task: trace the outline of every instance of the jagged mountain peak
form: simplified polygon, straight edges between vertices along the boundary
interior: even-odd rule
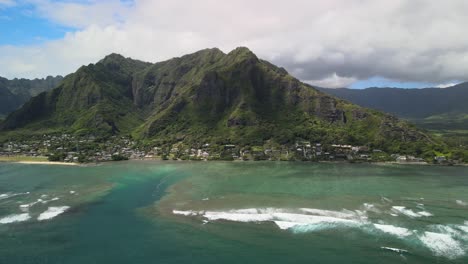
[[[124,60],[127,58],[122,55],[117,53],[112,53],[108,55],[106,55],[102,60],[101,58],[100,62],[111,61],[119,61]]]
[[[32,100],[19,110],[9,116],[3,124],[3,130],[21,129],[31,131],[40,131],[44,129],[94,134],[131,134],[135,137],[153,140],[199,142],[231,142],[241,144],[263,144],[264,140],[282,144],[300,139],[318,142],[370,145],[387,149],[423,142],[428,145],[431,141],[425,134],[404,123],[384,114],[368,110],[324,94],[290,76],[285,70],[258,58],[249,48],[239,47],[226,54],[216,48],[203,50],[177,58],[153,64],[126,58],[118,54],[111,54],[96,64],[88,65],[71,75],[56,89]],[[390,138],[399,144],[388,143]]]

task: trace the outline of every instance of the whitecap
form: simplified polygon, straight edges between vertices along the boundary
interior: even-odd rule
[[[436,256],[441,256],[446,257],[450,259],[454,259],[463,256],[465,252],[464,251],[460,243],[454,239],[449,234],[445,234],[430,232],[426,232],[421,236],[419,238],[425,246],[431,250]]]
[[[290,209],[266,208],[249,208],[247,209],[236,209],[224,211],[185,211],[173,210],[174,214],[189,216],[201,216],[207,221],[212,221],[223,220],[237,222],[273,222],[281,229],[290,229],[294,232],[307,232],[340,226],[357,226],[362,225],[365,221],[361,212],[345,211],[340,212],[316,209],[304,208],[294,210]],[[297,211],[302,212],[306,214],[297,213]]]
[[[461,200],[456,200],[456,204],[460,205],[461,206],[468,206],[468,203]]]
[[[392,225],[374,224],[374,227],[383,232],[397,236],[401,238],[406,237],[412,235],[412,232],[406,228],[398,227]]]
[[[77,193],[76,192],[72,190],[68,193],[73,194]]]
[[[464,225],[459,225],[457,226],[458,228],[459,229],[463,232],[467,234],[468,234],[468,222],[465,222]]]
[[[37,220],[41,221],[51,219],[63,213],[71,207],[67,206],[62,206],[60,207],[49,207],[46,211],[42,213],[38,216]]]
[[[237,212],[234,210],[226,212],[224,212],[206,211],[203,215],[206,219],[213,221],[220,220],[225,220],[239,222],[262,222],[274,220],[273,219],[271,214],[264,213],[266,214],[259,213],[241,212]]]
[[[40,202],[37,201],[35,202],[31,202],[33,203],[19,205],[20,210],[24,212],[27,212],[29,209],[30,208],[37,204],[38,203]]]
[[[353,219],[361,217],[366,218],[365,212],[359,211],[352,211],[348,210],[336,211],[317,209],[307,208],[300,208],[300,212],[301,211],[308,214],[323,216],[327,216],[331,217],[349,219]]]
[[[274,222],[280,229],[285,230],[292,228],[296,226],[300,225],[300,223],[293,222],[281,221],[274,221]]]
[[[187,211],[173,210],[173,214],[180,215],[189,216],[193,216],[197,215],[197,212],[193,211]]]
[[[390,199],[386,197],[382,196],[381,199],[382,202],[389,203],[393,203],[393,200]]]
[[[381,249],[392,251],[400,254],[407,253],[409,253],[409,251],[407,250],[397,248],[387,247],[381,247]]]
[[[29,192],[25,193],[14,193],[8,192],[10,193],[6,193],[0,194],[0,200],[8,199],[16,196],[25,195],[29,194]]]
[[[428,217],[433,215],[431,213],[426,211],[416,212],[403,206],[393,206],[392,208],[392,212],[400,214],[402,214],[411,218],[424,217]]]
[[[29,220],[31,218],[29,214],[28,213],[25,213],[21,214],[14,214],[4,217],[0,219],[0,224],[8,224],[17,222],[21,222]]]
[[[433,216],[433,214],[429,212],[425,211],[420,211],[422,212],[418,212],[417,214],[424,217],[428,217]]]

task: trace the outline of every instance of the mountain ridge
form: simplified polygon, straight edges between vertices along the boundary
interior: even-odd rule
[[[48,76],[45,78],[28,79],[20,78],[21,79],[16,78],[9,80],[0,76],[0,116],[7,115],[17,109],[31,98],[37,95],[42,92],[50,90],[56,87],[60,82],[64,78],[61,76]]]
[[[426,128],[433,128],[444,129],[444,122],[446,125],[446,129],[464,129],[468,130],[468,104],[465,103],[468,98],[468,81],[454,86],[446,88],[430,88],[414,89],[392,88],[384,88],[350,89],[345,88],[335,89],[319,88],[321,91],[362,106],[390,113],[402,118],[408,119]]]
[[[268,141],[278,144],[290,144],[301,139],[317,142],[366,145],[394,152],[430,152],[439,142],[411,125],[390,115],[367,109],[327,95],[289,75],[286,70],[260,59],[246,47],[240,47],[226,54],[218,49],[207,49],[154,64],[126,58],[117,54],[111,54],[95,64],[90,64],[65,77],[59,86],[51,91],[38,95],[8,117],[1,125],[2,133],[13,133],[18,130],[27,133],[55,132],[62,131],[78,134],[113,135],[130,134],[135,138],[150,142],[221,142],[248,145],[263,144]]]

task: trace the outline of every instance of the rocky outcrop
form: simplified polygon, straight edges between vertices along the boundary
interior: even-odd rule
[[[5,120],[3,129],[16,129],[29,126],[67,129],[80,132],[117,134],[126,133],[155,140],[204,142],[210,140],[247,144],[269,140],[273,142],[293,142],[297,139],[305,139],[310,141],[347,143],[351,139],[356,144],[380,146],[385,140],[403,142],[429,142],[425,134],[403,122],[380,113],[356,106],[318,91],[291,76],[283,69],[261,60],[247,48],[238,48],[226,54],[217,49],[207,49],[185,56],[154,64],[134,60],[115,54],[108,56],[98,63],[85,66],[65,78],[59,87],[32,100]]]

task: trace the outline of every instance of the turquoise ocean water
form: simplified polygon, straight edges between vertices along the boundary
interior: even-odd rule
[[[283,263],[468,263],[468,167],[451,167],[263,162],[126,162],[86,167],[53,166],[0,163],[0,263]]]

